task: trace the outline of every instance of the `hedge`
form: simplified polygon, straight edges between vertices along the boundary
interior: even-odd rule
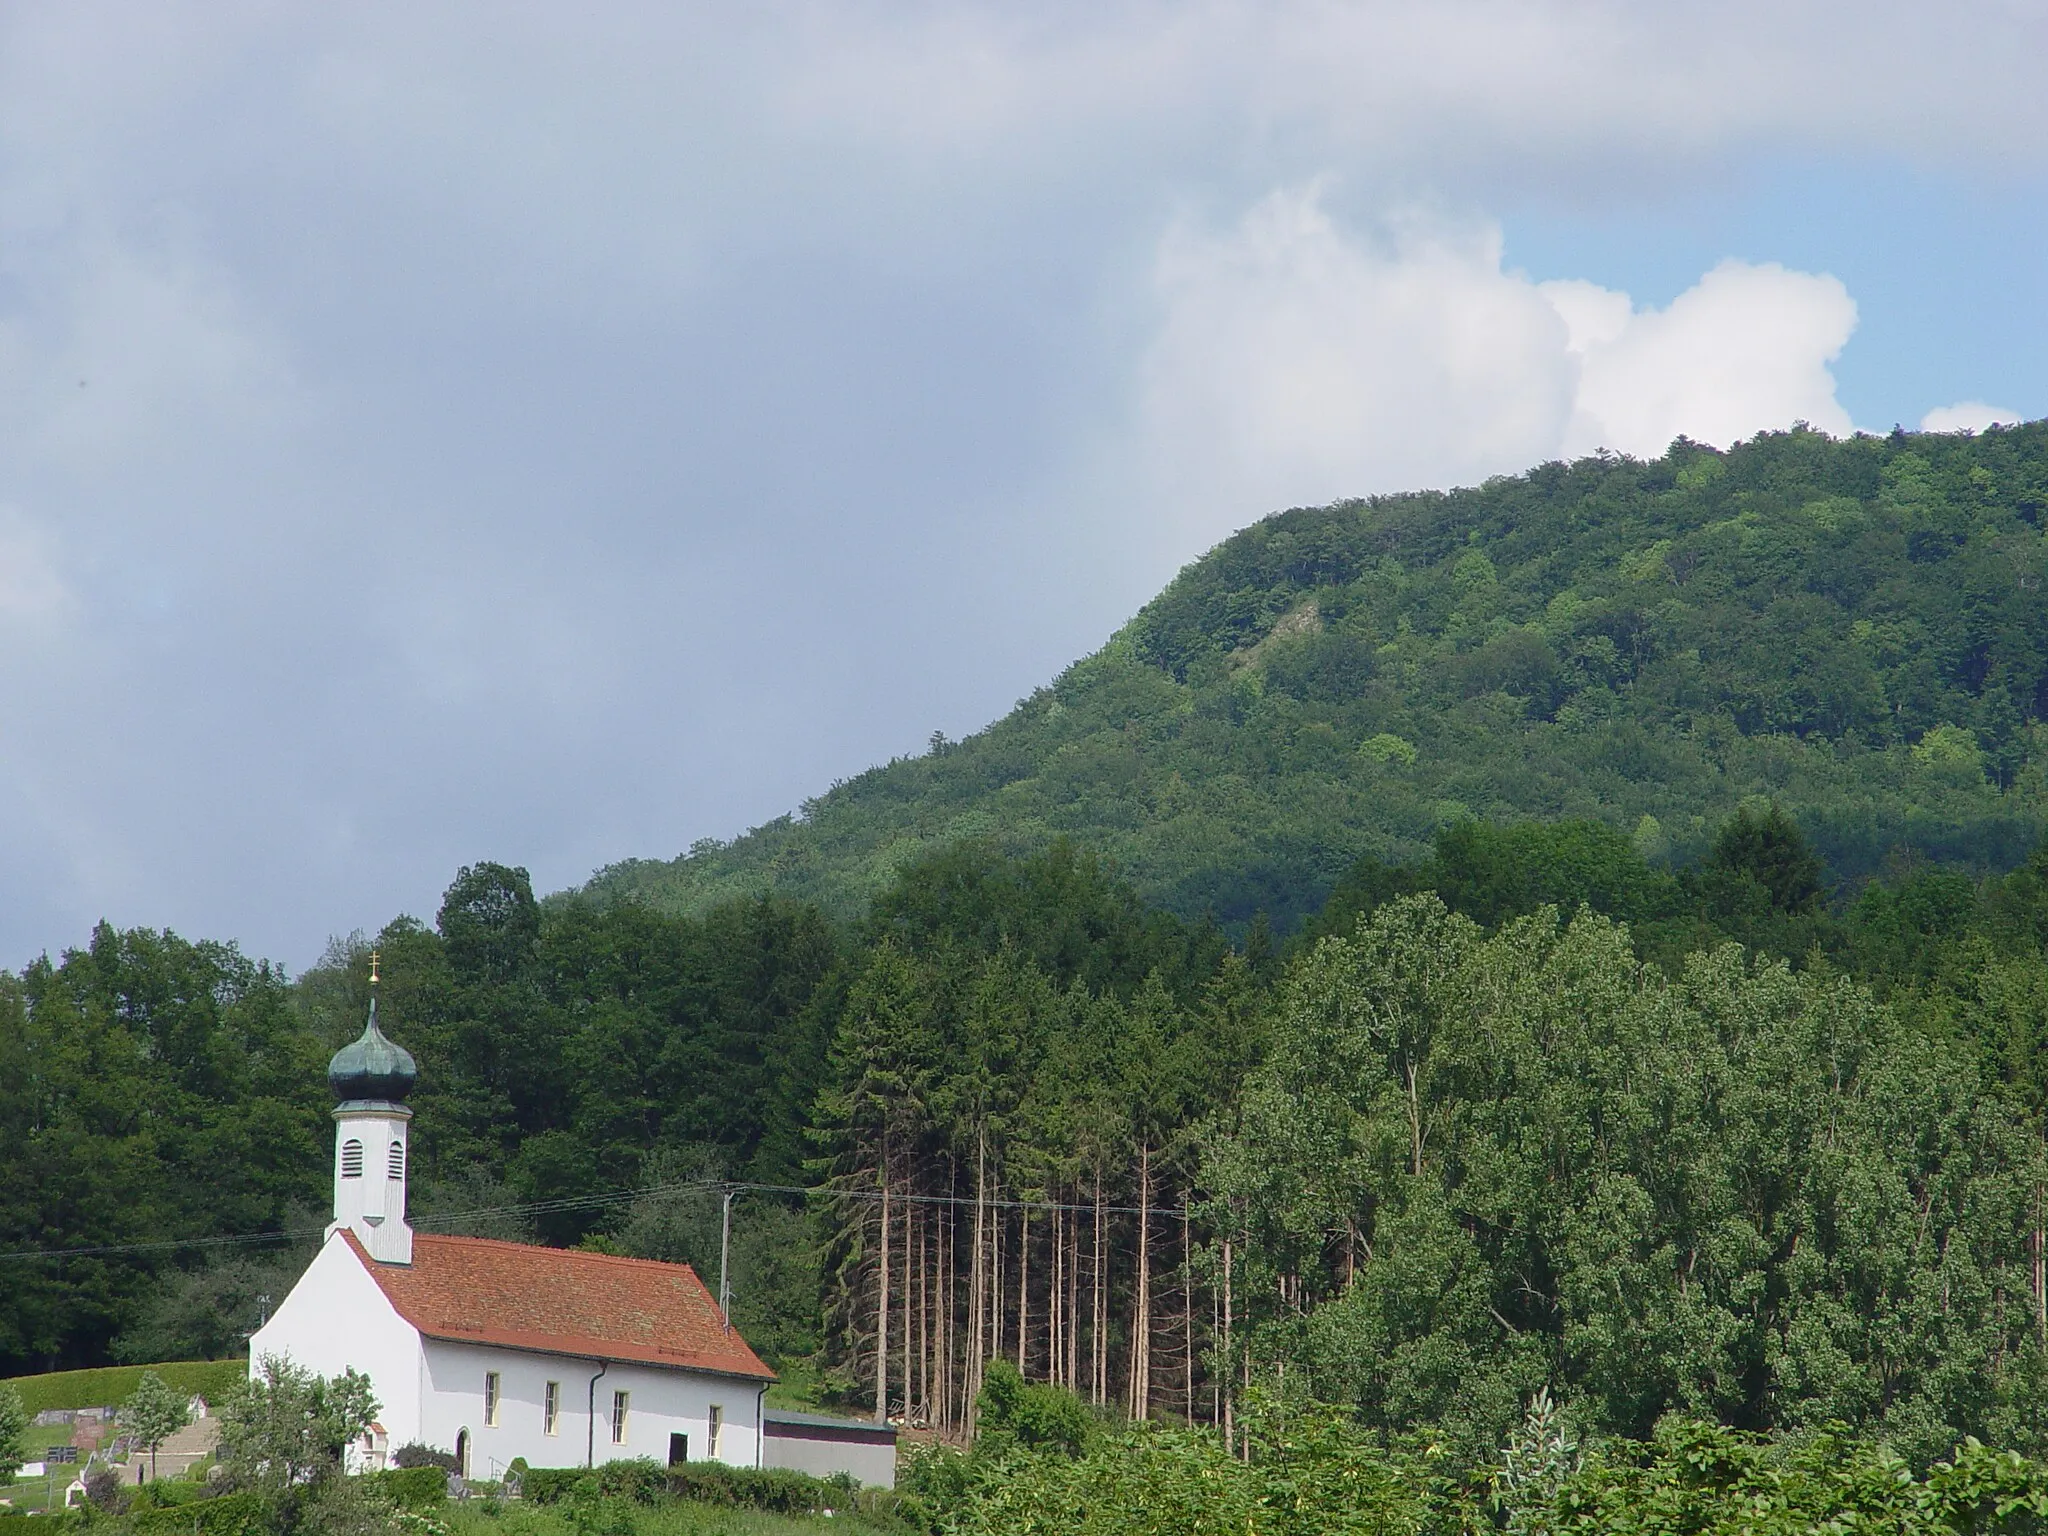
[[[595,1498],[619,1498],[650,1505],[664,1499],[780,1514],[811,1514],[827,1509],[846,1509],[856,1502],[857,1489],[852,1479],[843,1475],[824,1480],[794,1470],[745,1468],[707,1461],[664,1467],[651,1459],[607,1462],[595,1469],[533,1469],[524,1474],[523,1495],[536,1504]]]
[[[173,1507],[144,1510],[131,1516],[130,1525],[136,1536],[266,1536],[271,1528],[271,1513],[263,1499],[250,1491],[190,1502]]]
[[[249,1375],[247,1359],[217,1361],[173,1362],[143,1365],[98,1368],[19,1377],[0,1383],[18,1392],[25,1408],[32,1415],[50,1410],[123,1405],[132,1396],[145,1372],[154,1372],[171,1388],[187,1395],[198,1395],[215,1404]]]

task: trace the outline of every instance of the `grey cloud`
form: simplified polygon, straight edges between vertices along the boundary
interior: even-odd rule
[[[1332,202],[1371,217],[1400,201],[1481,214],[1498,195],[1638,199],[1679,159],[1733,167],[1763,146],[1953,159],[1984,145],[2035,155],[2046,109],[2015,74],[2041,51],[2040,20],[2002,7],[1937,27],[1915,9],[1739,10],[1700,30],[1693,9],[1597,6],[630,6],[592,13],[537,5],[317,8],[120,4],[0,12],[0,850],[0,961],[81,940],[96,916],[226,937],[303,964],[329,934],[430,908],[458,862],[505,857],[559,886],[604,861],[730,834],[939,729],[968,732],[1102,637],[1205,539],[1146,469],[1145,362],[1166,319],[1152,280],[1162,238],[1187,218],[1228,223],[1274,189],[1334,171]],[[1237,521],[1267,509],[1249,485]]]

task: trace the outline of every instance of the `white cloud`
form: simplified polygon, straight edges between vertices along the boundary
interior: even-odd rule
[[[1920,424],[1921,430],[1931,432],[1982,431],[1995,425],[2016,425],[2024,420],[2023,413],[1976,400],[1966,400],[1927,411]]]
[[[1503,271],[1497,230],[1455,230],[1413,217],[1376,240],[1355,239],[1337,229],[1312,188],[1273,193],[1220,235],[1178,225],[1163,241],[1155,273],[1165,319],[1143,367],[1143,413],[1155,472],[1170,499],[1201,504],[1241,524],[1247,508],[1322,502],[1363,491],[1476,478],[1554,451],[1571,409],[1573,373],[1560,316],[1531,283]]]
[[[1467,483],[1553,457],[1607,449],[1654,457],[1680,433],[1719,445],[1800,420],[1834,433],[1852,430],[1827,367],[1855,326],[1855,305],[1836,278],[1725,261],[1665,308],[1637,310],[1627,294],[1582,281],[1539,282],[1503,268],[1499,231],[1411,215],[1374,237],[1340,230],[1313,187],[1272,193],[1223,233],[1176,225],[1162,241],[1155,272],[1164,319],[1142,369],[1142,416],[1158,495],[1200,526],[1241,522],[1247,507],[1310,503],[1413,486]]]
[[[1540,285],[1572,329],[1570,348],[1582,365],[1573,418],[1560,447],[1569,456],[1606,448],[1647,457],[1661,452],[1677,434],[1720,445],[1801,420],[1838,436],[1853,430],[1829,369],[1856,325],[1856,305],[1837,278],[1730,260],[1718,265],[1664,309],[1634,310],[1626,296],[1573,280]]]

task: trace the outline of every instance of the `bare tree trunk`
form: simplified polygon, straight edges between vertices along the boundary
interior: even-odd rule
[[[1062,1370],[1064,1343],[1062,1329],[1063,1320],[1061,1303],[1064,1293],[1064,1213],[1057,1186],[1053,1186],[1047,1304],[1048,1324],[1047,1379],[1056,1385],[1064,1385]]]
[[[1241,1364],[1241,1385],[1244,1398],[1248,1404],[1250,1397],[1251,1375],[1251,1352],[1248,1346],[1242,1353]],[[1250,1435],[1248,1426],[1240,1437],[1240,1459],[1248,1464],[1251,1458]]]
[[[918,1383],[918,1377],[911,1370],[911,1360],[909,1326],[909,1305],[918,1275],[911,1259],[911,1218],[918,1210],[918,1204],[907,1198],[903,1201],[903,1351],[903,1423],[909,1423],[909,1403]]]
[[[931,1218],[928,1210],[917,1224],[916,1270],[917,1282],[917,1371],[916,1380],[919,1399],[924,1407],[927,1422],[931,1422],[931,1334],[929,1252],[931,1237]]]
[[[1227,1236],[1222,1243],[1222,1332],[1223,1354],[1219,1376],[1225,1382],[1229,1381],[1234,1334],[1233,1267],[1233,1244]],[[1221,1397],[1221,1418],[1226,1454],[1233,1454],[1235,1447],[1233,1394],[1226,1386]]]
[[[943,1426],[949,1428],[956,1422],[953,1406],[957,1287],[957,1208],[949,1201],[942,1213],[942,1251],[940,1257],[940,1271],[943,1287],[940,1299],[941,1316],[940,1363],[941,1386],[940,1397]],[[948,1194],[958,1194],[957,1167],[949,1161]]]
[[[1096,1169],[1091,1275],[1092,1287],[1090,1336],[1091,1354],[1091,1400],[1099,1406],[1107,1400],[1107,1356],[1105,1326],[1104,1225],[1105,1217],[1101,1167],[1099,1162]]]
[[[1066,1336],[1067,1350],[1065,1366],[1067,1387],[1078,1393],[1081,1389],[1079,1344],[1080,1340],[1080,1225],[1077,1210],[1069,1213],[1068,1225],[1067,1310]],[[1080,1192],[1078,1184],[1074,1191],[1077,1206]]]
[[[1149,1143],[1141,1140],[1136,1280],[1132,1312],[1132,1331],[1127,1398],[1128,1410],[1132,1419],[1142,1422],[1149,1417],[1151,1345],[1150,1242],[1150,1184]]]
[[[1405,1064],[1406,1085],[1411,1133],[1411,1173],[1416,1176],[1421,1175],[1423,1160],[1423,1146],[1416,1065],[1410,1061]]]
[[[889,1372],[888,1356],[891,1212],[887,1162],[887,1145],[884,1141],[881,1176],[882,1194],[880,1225],[881,1232],[877,1286],[876,1327],[876,1366],[874,1420],[878,1423],[887,1423]]]
[[[991,1319],[990,1345],[986,1352],[986,1359],[1000,1358],[1004,1352],[1005,1327],[1007,1320],[1005,1286],[1005,1240],[1008,1220],[999,1207],[991,1211],[990,1315]],[[998,1185],[996,1194],[999,1200],[1002,1192]]]
[[[1222,1420],[1222,1392],[1223,1372],[1212,1370],[1209,1376],[1211,1388],[1211,1414],[1209,1422],[1220,1427]],[[1212,1344],[1224,1338],[1222,1300],[1218,1289],[1211,1286],[1211,1327],[1210,1336]]]
[[[1028,1376],[1029,1334],[1029,1303],[1030,1209],[1026,1206],[1020,1210],[1020,1226],[1017,1259],[1018,1274],[1017,1365],[1020,1375]]]
[[[1193,1298],[1194,1284],[1191,1236],[1191,1192],[1184,1192],[1182,1213],[1183,1257],[1182,1272],[1183,1280],[1185,1372],[1184,1417],[1189,1427],[1195,1423],[1195,1377],[1196,1361],[1193,1328],[1194,1318]]]
[[[974,1229],[969,1281],[968,1353],[963,1361],[962,1403],[963,1421],[971,1437],[975,1422],[974,1403],[979,1390],[984,1333],[985,1281],[986,1147],[985,1134],[978,1139]]]

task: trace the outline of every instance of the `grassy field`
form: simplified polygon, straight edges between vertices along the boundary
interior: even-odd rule
[[[153,1371],[175,1390],[216,1401],[248,1372],[247,1361],[238,1360],[174,1362],[147,1365],[111,1367],[19,1377],[0,1383],[17,1391],[30,1415],[53,1409],[117,1406],[132,1396],[143,1373]]]

